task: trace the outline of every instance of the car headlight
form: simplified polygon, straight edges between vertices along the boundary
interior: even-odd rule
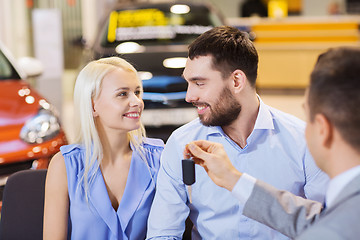
[[[58,119],[56,115],[50,110],[40,109],[37,115],[27,121],[21,130],[20,134],[20,138],[24,141],[31,144],[37,143],[41,143],[48,140],[52,138],[60,132],[60,124]]]

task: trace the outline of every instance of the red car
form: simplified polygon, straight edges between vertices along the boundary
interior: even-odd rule
[[[27,61],[22,61],[22,68],[17,67],[14,60],[4,46],[0,44],[0,201],[2,198],[2,191],[8,176],[17,171],[27,169],[36,169],[47,168],[49,161],[54,154],[59,151],[59,147],[67,143],[67,140],[60,124],[59,119],[53,106],[30,86],[29,82],[25,79],[42,73],[41,65],[38,65],[35,59],[27,58]]]

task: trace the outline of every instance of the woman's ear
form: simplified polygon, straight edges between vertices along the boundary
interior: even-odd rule
[[[95,104],[93,100],[92,102],[92,113],[93,117],[98,117],[98,114],[95,108]]]
[[[246,86],[247,80],[246,76],[244,72],[238,69],[236,69],[232,74],[231,76],[233,85],[234,89],[235,87],[235,92],[239,92]]]

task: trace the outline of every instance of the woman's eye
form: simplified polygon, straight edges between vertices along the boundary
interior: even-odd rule
[[[127,96],[128,95],[127,92],[121,92],[117,95],[120,96]]]

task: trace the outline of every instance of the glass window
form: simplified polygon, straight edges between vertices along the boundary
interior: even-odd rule
[[[19,75],[17,74],[15,70],[11,64],[7,59],[4,54],[0,51],[0,80],[11,79],[20,79]]]

